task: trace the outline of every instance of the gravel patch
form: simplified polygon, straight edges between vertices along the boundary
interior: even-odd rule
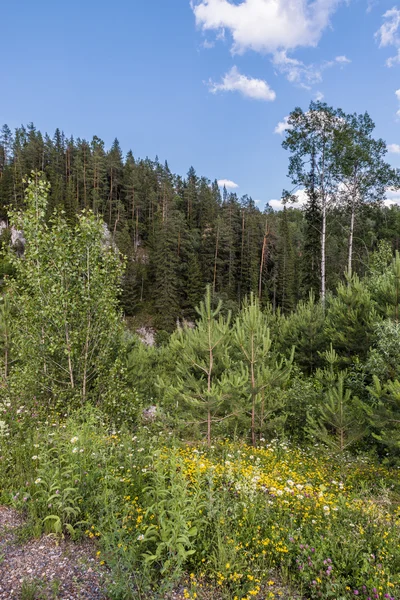
[[[18,530],[25,522],[22,516],[14,509],[0,506],[0,600],[19,600],[23,599],[36,600],[108,600],[106,590],[106,582],[110,574],[107,568],[101,565],[96,557],[96,548],[92,542],[88,540],[73,543],[70,539],[59,540],[52,535],[42,536],[38,539],[30,539],[24,542],[18,541]],[[272,590],[280,600],[301,600],[301,596],[292,592],[285,586],[279,585],[279,579],[275,579],[273,587],[265,586],[254,600],[266,600]],[[203,580],[196,589],[198,600],[222,600],[222,595],[213,587]],[[184,590],[190,587],[190,578],[164,596],[164,600],[185,600]]]
[[[29,598],[41,600],[59,599],[68,600],[106,600],[107,596],[103,591],[106,568],[102,569],[96,559],[96,550],[92,543],[86,541],[75,543],[69,540],[58,541],[54,536],[43,536],[38,539],[31,539],[23,543],[19,543],[16,534],[17,528],[22,526],[24,522],[20,515],[12,509],[0,506],[0,600],[19,600],[22,594],[30,593]]]

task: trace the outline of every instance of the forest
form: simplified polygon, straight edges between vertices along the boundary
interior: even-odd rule
[[[52,139],[29,125],[12,132],[4,125],[0,139],[1,281],[0,328],[0,504],[14,507],[27,518],[23,536],[54,535],[57,539],[90,540],[96,546],[98,568],[107,568],[103,597],[111,600],[170,597],[232,599],[400,598],[400,252],[400,208],[385,204],[386,194],[400,189],[400,173],[386,161],[386,142],[374,137],[374,124],[368,114],[350,114],[314,101],[306,112],[297,107],[290,114],[284,140],[292,189],[283,193],[283,210],[260,209],[250,197],[238,197],[190,169],[185,178],[171,173],[167,163],[123,156],[117,139],[108,151],[100,139],[73,140],[57,130]],[[49,598],[42,589],[25,587],[25,598]],[[306,194],[306,204],[297,206],[298,190]]]
[[[311,114],[329,114],[330,121],[322,125],[315,119],[308,119],[307,113],[293,111],[293,126],[284,144],[288,152],[289,174],[294,186],[306,191],[309,199],[304,209],[297,208],[293,192],[286,192],[286,210],[274,212],[267,206],[262,212],[250,197],[228,192],[190,168],[185,178],[171,173],[167,163],[134,157],[130,150],[124,158],[118,140],[107,151],[101,139],[94,137],[91,141],[68,138],[58,129],[52,138],[36,130],[33,124],[19,128],[14,133],[5,125],[0,132],[0,209],[2,218],[7,222],[7,206],[23,207],[25,190],[24,177],[33,171],[43,173],[51,186],[47,211],[62,210],[71,224],[80,210],[91,210],[103,218],[116,245],[127,258],[121,301],[126,316],[135,316],[138,324],[154,325],[158,330],[173,331],[177,319],[193,319],[207,283],[212,286],[213,294],[235,313],[247,295],[254,293],[264,307],[269,304],[287,314],[313,291],[317,299],[321,292],[321,262],[324,262],[324,290],[333,292],[349,267],[349,251],[351,247],[350,269],[362,276],[367,274],[371,256],[381,241],[387,241],[394,249],[398,248],[398,206],[388,208],[382,203],[387,189],[396,189],[396,174],[385,161],[386,143],[373,137],[374,124],[368,114],[346,115],[321,103],[315,103]],[[325,227],[323,258],[321,252],[322,223]],[[346,128],[336,127],[341,121],[346,122]]]

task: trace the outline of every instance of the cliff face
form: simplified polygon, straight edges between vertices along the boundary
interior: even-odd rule
[[[0,222],[0,237],[4,232],[9,231],[10,233],[10,240],[11,246],[13,246],[18,254],[23,255],[26,242],[23,231],[18,230],[13,226],[9,227],[9,223],[5,220],[3,218]],[[116,245],[114,241],[106,223],[103,223],[103,242],[106,247],[112,247],[116,250]]]
[[[11,245],[14,247],[18,255],[22,255],[24,251],[26,240],[22,231],[16,229],[14,226],[10,227],[9,226],[6,220],[2,219],[4,220],[0,220],[0,235],[2,235],[7,231],[9,232]]]

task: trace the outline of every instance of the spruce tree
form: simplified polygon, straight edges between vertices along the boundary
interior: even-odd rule
[[[278,272],[277,293],[279,304],[283,312],[289,312],[293,309],[295,300],[295,264],[293,247],[290,232],[286,207],[284,207],[283,213],[280,221],[279,234],[277,268]]]

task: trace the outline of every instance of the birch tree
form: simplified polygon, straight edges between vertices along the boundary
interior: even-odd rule
[[[289,116],[288,121],[289,128],[286,133],[286,137],[282,144],[283,147],[291,152],[289,163],[289,176],[296,189],[305,189],[308,196],[316,201],[320,209],[320,235],[321,239],[320,282],[320,295],[323,306],[325,304],[326,290],[326,253],[327,219],[329,204],[336,183],[332,176],[334,171],[332,163],[333,159],[332,149],[335,129],[341,126],[341,121],[337,111],[321,102],[311,102],[309,109],[306,113],[297,107]],[[288,196],[287,192],[283,194]]]
[[[375,125],[367,113],[346,115],[340,111],[340,121],[342,126],[336,128],[334,133],[333,154],[332,166],[333,170],[333,176],[337,184],[336,193],[336,198],[339,204],[347,208],[350,216],[348,250],[348,261],[347,268],[349,276],[352,276],[353,260],[354,234],[357,214],[364,203],[369,202],[382,202],[389,188],[398,188],[400,184],[399,172],[383,160],[387,152],[386,143],[381,139],[374,139],[372,135]]]

